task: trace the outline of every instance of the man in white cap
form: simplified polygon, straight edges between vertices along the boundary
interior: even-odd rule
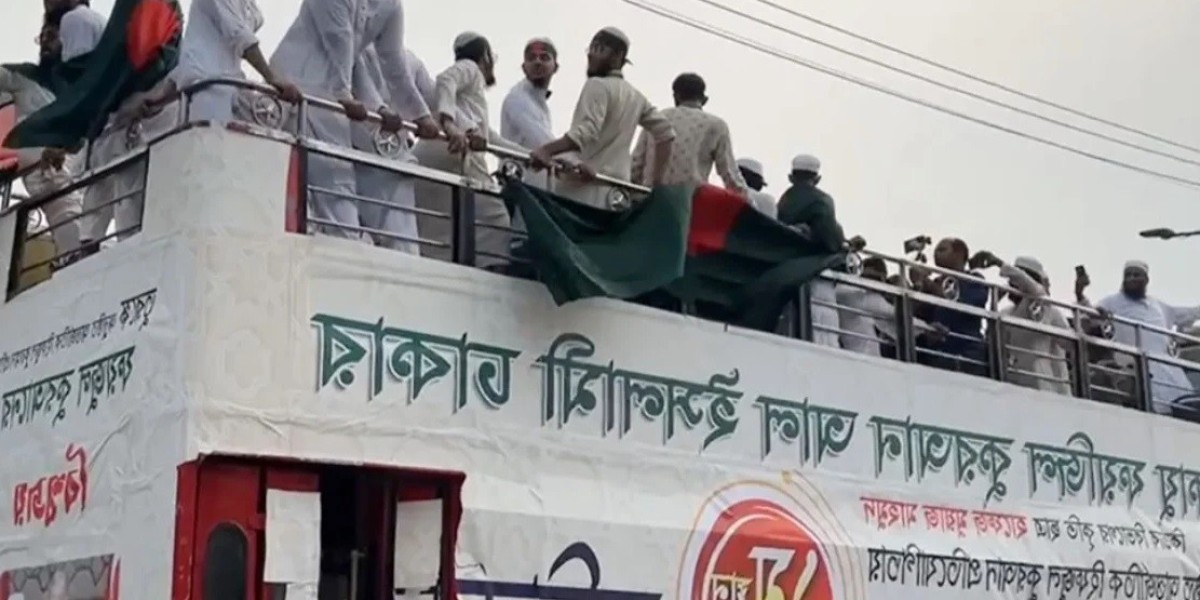
[[[813,243],[816,250],[832,255],[842,250],[846,241],[842,227],[837,222],[832,198],[817,187],[820,181],[820,161],[815,157],[805,153],[794,157],[789,179],[792,184],[782,197],[778,206],[778,218],[782,224],[791,226],[801,232]],[[809,283],[813,329],[813,342],[834,347],[839,347],[839,314],[835,288],[828,280],[818,278]]]
[[[312,108],[306,112],[306,133],[318,140],[346,147],[353,146],[349,119],[361,121],[367,116],[367,107],[353,95],[354,73],[367,49],[374,46],[391,104],[415,120],[421,137],[436,137],[439,131],[408,70],[404,42],[404,13],[400,0],[380,0],[369,2],[358,0],[302,0],[298,15],[271,57],[270,66],[277,75],[288,78],[303,92],[337,101],[345,109],[345,116],[326,110]],[[309,194],[309,215],[326,223],[313,228],[329,235],[357,240],[365,238],[358,229],[361,225],[358,202],[352,199],[356,191],[356,174],[352,164],[344,160],[310,154],[307,167],[308,183],[335,193],[314,192]],[[389,127],[395,127],[395,119],[390,119]]]
[[[1008,353],[1008,381],[1017,385],[1064,395],[1071,394],[1071,382],[1066,356],[1073,345],[1067,337],[1049,335],[1016,326],[1003,328],[1006,340],[1005,347]],[[1019,293],[1008,297],[1012,304],[1002,311],[1003,315],[1040,323],[1067,332],[1071,328],[1064,315],[1054,306],[1044,300],[1049,297],[1049,278],[1040,262],[1036,258],[1025,256],[1018,257],[1009,265],[988,251],[976,253],[975,262],[982,268],[999,267],[1001,276]]]
[[[449,142],[429,141],[418,145],[415,153],[422,166],[460,174],[477,181],[487,181],[490,177],[485,151],[489,143],[507,147],[514,147],[491,128],[486,91],[495,84],[495,56],[487,39],[474,31],[458,35],[453,44],[455,63],[436,77],[434,110]],[[480,225],[475,227],[476,265],[491,269],[502,268],[508,261],[511,221],[503,200],[478,193],[475,197],[475,222]],[[451,213],[452,191],[447,185],[424,181],[417,181],[417,205],[421,209],[447,215]],[[418,227],[423,238],[448,243],[452,237],[452,224],[446,219],[420,214],[418,218]],[[451,258],[450,249],[427,246],[420,249],[423,256],[447,260]]]
[[[1200,306],[1187,307],[1169,305],[1147,295],[1149,272],[1147,263],[1137,260],[1131,260],[1125,263],[1121,291],[1102,299],[1096,308],[1127,320],[1166,330],[1189,326],[1200,319]],[[1154,411],[1163,414],[1171,414],[1176,400],[1195,393],[1194,387],[1181,367],[1150,360],[1151,389]],[[1139,332],[1131,324],[1115,323],[1115,342],[1139,347],[1149,355],[1172,355],[1174,344],[1169,336],[1160,332],[1143,329]],[[1176,410],[1176,415],[1196,421],[1200,416],[1185,410]]]
[[[610,208],[610,186],[592,184],[590,180],[598,173],[626,181],[631,177],[631,157],[629,152],[639,125],[648,131],[655,143],[654,162],[650,167],[646,179],[651,184],[662,183],[675,134],[670,122],[640,92],[624,79],[622,69],[628,62],[629,38],[616,27],[605,27],[594,36],[588,50],[588,79],[581,92],[568,133],[532,151],[531,157],[535,167],[549,167],[557,156],[573,152],[572,162],[577,162],[582,180],[564,179],[555,191],[573,200],[601,208]]]
[[[683,73],[675,79],[672,86],[675,106],[661,111],[675,131],[675,138],[662,183],[670,185],[697,185],[707,183],[714,166],[726,187],[744,197],[748,197],[749,189],[736,166],[729,129],[724,120],[703,110],[707,100],[705,81],[696,73]],[[650,134],[643,130],[633,153],[631,175],[633,183],[652,185],[646,171],[646,165],[655,161],[655,150],[649,143]]]
[[[749,189],[748,200],[755,209],[772,218],[777,218],[776,199],[769,194],[762,191],[766,184],[764,176],[765,172],[761,162],[751,158],[742,158],[737,160],[738,168]]]

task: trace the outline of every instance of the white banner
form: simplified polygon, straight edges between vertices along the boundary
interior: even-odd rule
[[[176,244],[161,241],[126,244],[64,270],[61,275],[8,301],[0,312],[0,445],[4,498],[0,529],[0,597],[77,600],[117,597],[121,571],[142,597],[168,598],[173,545],[176,468],[183,460],[185,428],[181,370],[182,352],[178,275],[185,265]]]
[[[255,286],[225,288],[205,299],[208,343],[223,357],[200,371],[209,399],[199,409],[197,448],[464,471],[467,475],[459,549],[459,579],[464,596],[500,598],[678,598],[782,600],[841,598],[1199,598],[1200,432],[1191,424],[912,365],[893,363],[602,299],[555,308],[539,285],[345,244],[297,240],[278,247],[235,243],[206,265],[211,272],[232,273]]]

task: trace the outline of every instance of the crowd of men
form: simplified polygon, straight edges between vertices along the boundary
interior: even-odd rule
[[[684,73],[673,81],[674,106],[661,111],[622,76],[632,47],[629,37],[613,26],[597,31],[587,49],[587,77],[566,132],[557,135],[547,102],[558,66],[558,47],[548,38],[531,39],[522,49],[522,79],[504,96],[498,132],[492,124],[486,91],[496,84],[496,55],[485,35],[464,32],[452,41],[453,64],[434,76],[405,44],[402,0],[303,0],[298,16],[268,60],[256,38],[264,18],[254,0],[192,0],[177,66],[153,88],[125,99],[108,118],[108,127],[92,145],[92,164],[103,164],[127,150],[125,130],[136,119],[147,134],[166,131],[179,121],[179,91],[207,78],[245,79],[241,63],[246,62],[287,102],[306,94],[336,101],[344,111],[305,111],[304,133],[323,142],[377,153],[377,130],[365,121],[371,110],[381,115],[381,133],[399,133],[406,122],[415,123],[416,147],[405,146],[399,160],[482,180],[490,177],[485,150],[496,147],[529,153],[532,168],[526,176],[530,185],[550,186],[548,168],[555,167],[554,192],[577,202],[608,209],[611,188],[599,176],[646,185],[707,183],[714,168],[726,187],[763,213],[793,228],[830,253],[866,245],[860,237],[846,239],[830,196],[820,189],[820,160],[806,153],[794,157],[787,188],[778,200],[766,193],[763,163],[750,157],[736,158],[727,123],[706,110],[706,84],[698,74]],[[320,232],[435,258],[446,258],[446,246],[418,242],[449,240],[451,224],[432,215],[450,213],[451,194],[446,186],[331,157],[313,156],[308,167],[310,220]],[[1025,256],[1008,263],[988,252],[972,254],[963,240],[949,237],[934,245],[933,264],[960,277],[913,268],[902,282],[878,258],[865,261],[863,275],[983,309],[991,297],[980,272],[995,267],[1014,290],[1005,312],[1064,330],[1071,325],[1061,311],[1044,303],[1050,281],[1038,260]],[[896,312],[889,298],[867,289],[820,280],[810,285],[815,342],[877,356],[896,355]],[[145,165],[43,207],[61,252],[102,240],[114,221],[118,237],[135,229],[143,200],[135,189]],[[989,368],[981,318],[940,305],[918,304],[914,322],[919,361],[940,368],[982,374]],[[1068,353],[1075,351],[1063,338],[1015,329],[1006,334],[1013,382],[1049,391],[1071,393]],[[41,63],[64,60],[92,51],[105,27],[105,18],[90,8],[88,0],[45,0],[46,16],[39,40]],[[1122,291],[1095,304],[1098,310],[1166,329],[1186,326],[1200,318],[1200,307],[1173,307],[1146,295],[1149,266],[1133,260],[1126,265]],[[512,233],[521,224],[500,199],[479,195],[476,208],[478,265],[499,271],[506,268]],[[192,95],[189,118],[218,124],[253,119],[246,95],[229,86],[213,86]],[[35,197],[67,185],[80,167],[77,153],[51,147],[30,159],[42,165],[28,172],[24,184]],[[27,115],[54,100],[52,94],[19,73],[0,68],[0,92],[12,95],[20,115]],[[1168,412],[1193,389],[1182,369],[1156,364],[1151,371],[1157,410]],[[1153,352],[1167,351],[1168,337],[1117,326],[1116,339]],[[1084,304],[1085,272],[1076,283],[1076,298]],[[1120,390],[1118,382],[1095,387]]]

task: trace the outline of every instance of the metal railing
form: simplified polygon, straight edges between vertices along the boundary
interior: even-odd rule
[[[1200,421],[1200,401],[1188,378],[1200,372],[1200,365],[1177,356],[1181,347],[1200,347],[1200,338],[1102,313],[1090,308],[1043,297],[1024,301],[1024,317],[1001,309],[1005,298],[1025,298],[1025,293],[971,274],[866,250],[848,253],[847,268],[828,272],[801,290],[782,320],[778,333],[848,350],[1017,384]],[[332,144],[307,135],[307,117],[313,110],[343,112],[339,103],[307,96],[293,106],[279,100],[267,86],[238,80],[220,79],[200,82],[184,90],[180,127],[188,125],[191,94],[212,84],[236,86],[246,95],[240,121],[229,128],[291,144],[300,156],[301,197],[295,198],[296,232],[340,231],[379,245],[398,241],[459,264],[478,267],[480,257],[502,260],[501,272],[530,277],[524,258],[511,252],[495,253],[476,247],[480,230],[499,230],[519,241],[524,235],[521,230],[476,219],[481,197],[499,198],[502,188],[494,178],[478,179],[405,161],[408,147],[401,133],[381,131],[379,114],[369,114],[367,124],[376,128],[372,137],[373,152]],[[390,203],[386,200],[312,184],[307,171],[312,159],[339,161],[449,188],[450,202],[446,212]],[[320,194],[447,223],[449,235],[435,239],[418,232],[415,236],[308,215],[311,194]],[[490,144],[485,152],[499,159],[498,178],[522,178],[530,159],[526,154]],[[595,182],[619,191],[609,195],[610,208],[623,209],[649,189],[600,175]],[[899,277],[900,285],[859,276],[864,257],[882,260]],[[70,189],[79,189],[128,161],[144,158],[144,150],[82,175]],[[940,280],[938,286],[920,291],[905,283],[917,268]],[[964,303],[963,290],[985,291],[982,302]],[[18,210],[35,210],[53,196],[17,204]],[[1059,310],[1066,326],[1057,326],[1042,316]],[[551,170],[550,185],[570,169],[565,166]],[[416,131],[415,124],[405,123],[406,130]]]

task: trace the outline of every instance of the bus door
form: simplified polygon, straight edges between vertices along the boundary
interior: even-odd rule
[[[454,549],[461,506],[460,491],[464,477],[462,473],[235,458],[209,457],[181,466],[179,475],[173,600],[392,600],[398,595],[445,599],[454,598]]]

